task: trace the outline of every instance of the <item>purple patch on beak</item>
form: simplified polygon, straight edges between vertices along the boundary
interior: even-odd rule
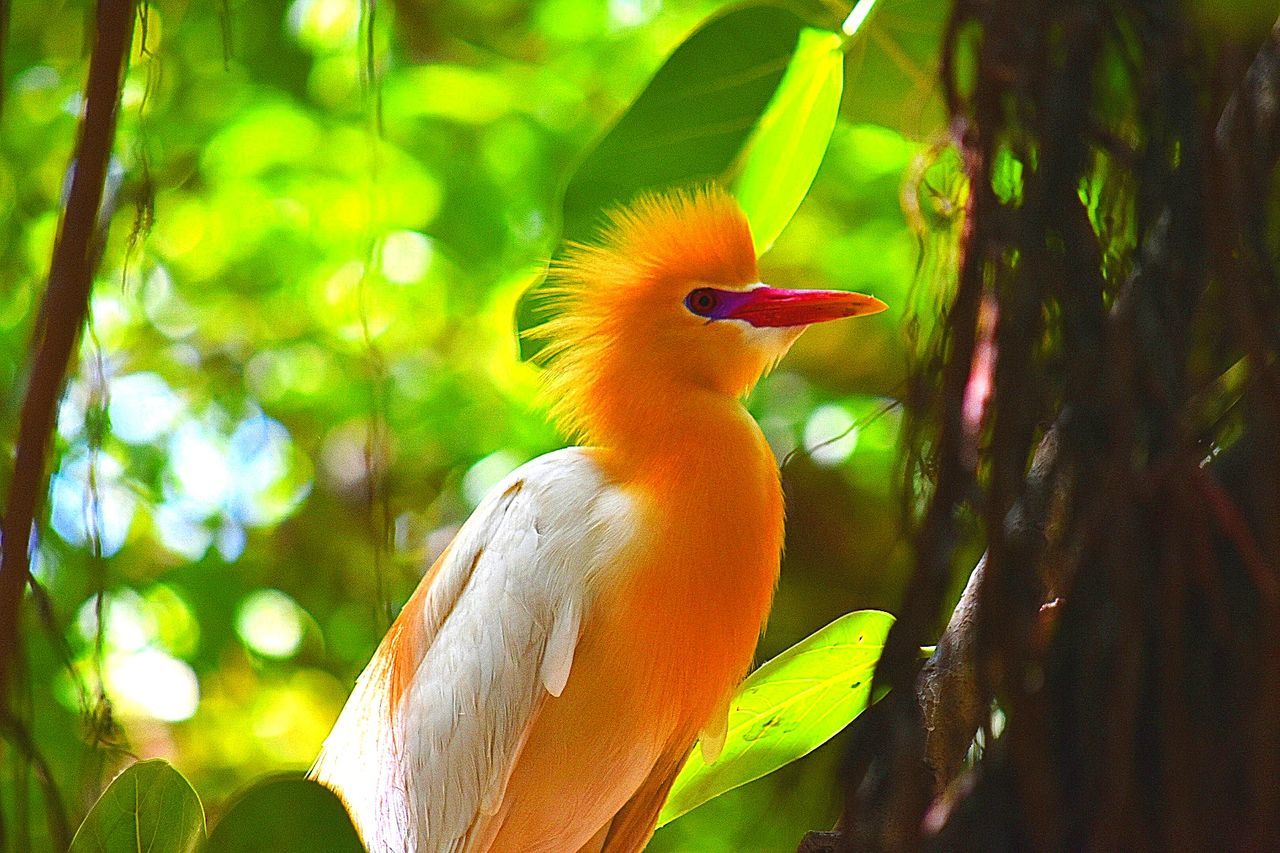
[[[713,320],[728,319],[748,301],[753,291],[730,291],[711,288],[699,288],[691,292],[684,300],[685,307],[696,315]]]

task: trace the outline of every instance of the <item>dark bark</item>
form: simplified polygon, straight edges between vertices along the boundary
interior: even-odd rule
[[[970,188],[958,289],[934,352],[913,393],[914,440],[931,434],[936,487],[916,537],[916,571],[877,676],[896,691],[857,723],[846,774],[847,806],[838,835],[810,838],[833,849],[1274,848],[1280,844],[1280,740],[1273,722],[1280,709],[1280,525],[1280,452],[1272,438],[1280,427],[1280,313],[1270,204],[1280,133],[1280,28],[1233,87],[1230,49],[1221,50],[1215,67],[1174,4],[956,0],[942,70]],[[967,505],[983,518],[988,547],[930,660],[917,673],[907,651],[922,643],[950,571],[958,508]],[[960,407],[986,333],[998,356],[986,419],[966,445]],[[994,699],[1010,721],[969,772],[960,763]],[[1213,376],[1243,357],[1250,375],[1242,402],[1224,401]],[[1010,156],[1023,164],[1018,199],[994,193],[992,162]],[[961,80],[955,58],[962,42],[973,50],[976,82]],[[984,331],[979,303],[992,307],[995,331]],[[1056,423],[1032,459],[1038,425]],[[1041,605],[1059,590],[1065,599],[1047,612]],[[1224,445],[1230,448],[1206,468],[1203,458]],[[1080,186],[1092,186],[1091,208],[1080,199]]]

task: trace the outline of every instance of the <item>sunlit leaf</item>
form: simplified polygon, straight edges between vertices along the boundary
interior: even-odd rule
[[[768,250],[791,218],[807,193],[820,166],[836,123],[843,87],[843,62],[842,41],[838,34],[807,28],[801,35],[792,61],[771,105],[759,125],[749,144],[741,173],[734,184],[733,191],[748,217],[757,252],[761,254]]]
[[[276,777],[255,785],[241,796],[214,827],[203,850],[207,853],[254,853],[267,850],[278,853],[361,853],[365,850],[342,803],[332,791],[313,781],[295,777]]]
[[[605,210],[634,198],[639,192],[693,184],[727,176],[738,162],[762,115],[773,101],[794,54],[805,22],[790,10],[771,6],[756,6],[732,10],[707,22],[676,49],[633,103],[577,167],[564,190],[561,236],[566,242],[590,239]],[[517,308],[517,327],[522,332],[547,318],[533,287]],[[522,340],[521,357],[529,358],[537,348]]]
[[[727,740],[717,762],[707,765],[696,747],[674,783],[659,820],[660,827],[720,794],[761,777],[813,751],[844,728],[870,705],[872,676],[893,618],[889,613],[868,610],[846,614],[760,667],[745,681],[730,706]]]
[[[179,853],[195,850],[205,835],[205,818],[200,799],[185,778],[164,760],[154,759],[133,764],[116,777],[94,805],[75,835],[70,847],[71,853],[136,853],[141,849]]]

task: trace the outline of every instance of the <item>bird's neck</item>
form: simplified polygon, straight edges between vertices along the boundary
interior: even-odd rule
[[[762,556],[760,583],[771,591],[781,547],[783,502],[777,462],[758,425],[737,398],[709,389],[672,381],[664,386],[651,377],[595,388],[602,418],[595,425],[594,438],[610,476],[638,497],[648,509],[655,530],[668,530],[679,541],[678,547],[690,556],[742,547]]]
[[[620,479],[639,481],[660,489],[668,483],[674,490],[687,492],[688,481],[727,477],[736,482],[739,473],[757,477],[761,471],[775,472],[775,461],[759,428],[739,399],[718,391],[679,382],[625,376],[612,383],[602,381],[594,391],[598,406],[591,432],[592,443],[605,448],[613,461]]]

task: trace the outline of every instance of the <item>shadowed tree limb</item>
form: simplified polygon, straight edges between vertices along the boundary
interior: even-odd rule
[[[902,751],[911,754],[913,740],[931,778],[935,799],[959,773],[964,755],[989,708],[991,695],[979,678],[978,629],[979,600],[987,573],[985,555],[974,570],[934,654],[918,674],[916,706],[902,701],[893,721],[864,720],[890,746],[876,751],[881,768],[856,779],[862,786],[887,785],[893,792],[862,817],[863,826],[875,826],[871,834],[851,838],[841,833],[810,833],[801,845],[801,853],[848,849],[852,840],[890,846],[905,836],[891,828],[898,824],[917,825],[922,812],[914,807],[917,797],[903,791],[923,784],[904,771]],[[1224,111],[1213,142],[1237,192],[1260,193],[1280,155],[1280,21],[1266,44],[1262,47]],[[1013,524],[1029,525],[1031,533],[1043,536],[1046,520],[1052,513],[1048,502],[1064,472],[1055,473],[1056,428],[1038,448]],[[1111,321],[1118,329],[1132,328],[1133,313],[1151,309],[1134,301],[1132,285],[1123,288],[1111,312]],[[1267,264],[1263,243],[1265,221],[1242,219],[1234,233],[1253,245],[1256,262]],[[1275,388],[1274,363],[1258,355],[1253,360],[1255,382]],[[904,735],[901,730],[915,713],[920,739]],[[940,814],[929,813],[924,819],[934,830],[945,819],[946,801]],[[1236,493],[1247,512],[1251,495]],[[971,786],[952,795],[962,798],[971,792]],[[1247,349],[1265,353],[1265,342]],[[1159,257],[1163,248],[1156,244],[1152,250]],[[1217,476],[1218,464],[1209,467]],[[1017,791],[1004,791],[1016,799]]]
[[[935,794],[940,794],[961,770],[961,763],[988,710],[991,696],[979,686],[975,636],[978,601],[986,564],[985,554],[973,571],[934,654],[921,670],[918,686],[926,735],[926,762],[934,776]],[[1280,20],[1222,114],[1215,141],[1222,151],[1248,151],[1251,155],[1237,166],[1260,187],[1263,177],[1275,167],[1280,153]],[[1028,502],[1039,505],[1028,521],[1044,530],[1051,490],[1060,479],[1051,475],[1058,452],[1056,426],[1041,443],[1027,481]],[[1111,312],[1115,316],[1132,309],[1131,289],[1121,294]]]
[[[1271,170],[1280,156],[1280,20],[1276,21],[1268,40],[1257,53],[1241,84],[1228,102],[1216,131],[1216,143],[1225,148],[1247,152],[1250,156],[1240,164],[1257,176]]]
[[[987,557],[985,553],[973,570],[935,650],[920,672],[916,688],[925,732],[925,762],[932,776],[934,796],[940,794],[958,773],[975,735],[990,711],[991,695],[981,684],[978,671],[977,622],[982,588],[985,578]],[[1059,426],[1049,430],[1039,444],[1027,482],[1026,499],[1015,524],[1021,526],[1027,535],[1044,540],[1055,483]],[[1055,579],[1046,577],[1046,599],[1055,596]]]
[[[19,618],[21,602],[29,577],[31,529],[46,492],[46,464],[57,406],[66,378],[68,366],[87,315],[92,282],[98,220],[114,138],[123,77],[136,15],[136,0],[101,0],[97,10],[95,35],[70,186],[53,251],[42,311],[44,322],[39,332],[20,418],[14,472],[6,502],[0,540],[0,710],[9,711],[14,665],[20,649]]]
[[[975,567],[935,651],[920,672],[918,688],[926,734],[926,761],[934,777],[936,795],[941,792],[960,771],[961,763],[989,707],[990,696],[978,683],[975,635],[978,600],[986,565],[985,554]],[[1244,150],[1253,155],[1238,165],[1250,177],[1260,179],[1273,169],[1280,158],[1280,20],[1261,49],[1226,108],[1216,132],[1216,144],[1224,150]],[[1056,426],[1041,443],[1027,481],[1027,496],[1039,509],[1027,521],[1043,530],[1050,491],[1057,478],[1050,476],[1058,453]],[[1124,293],[1113,308],[1113,314],[1129,310]]]

